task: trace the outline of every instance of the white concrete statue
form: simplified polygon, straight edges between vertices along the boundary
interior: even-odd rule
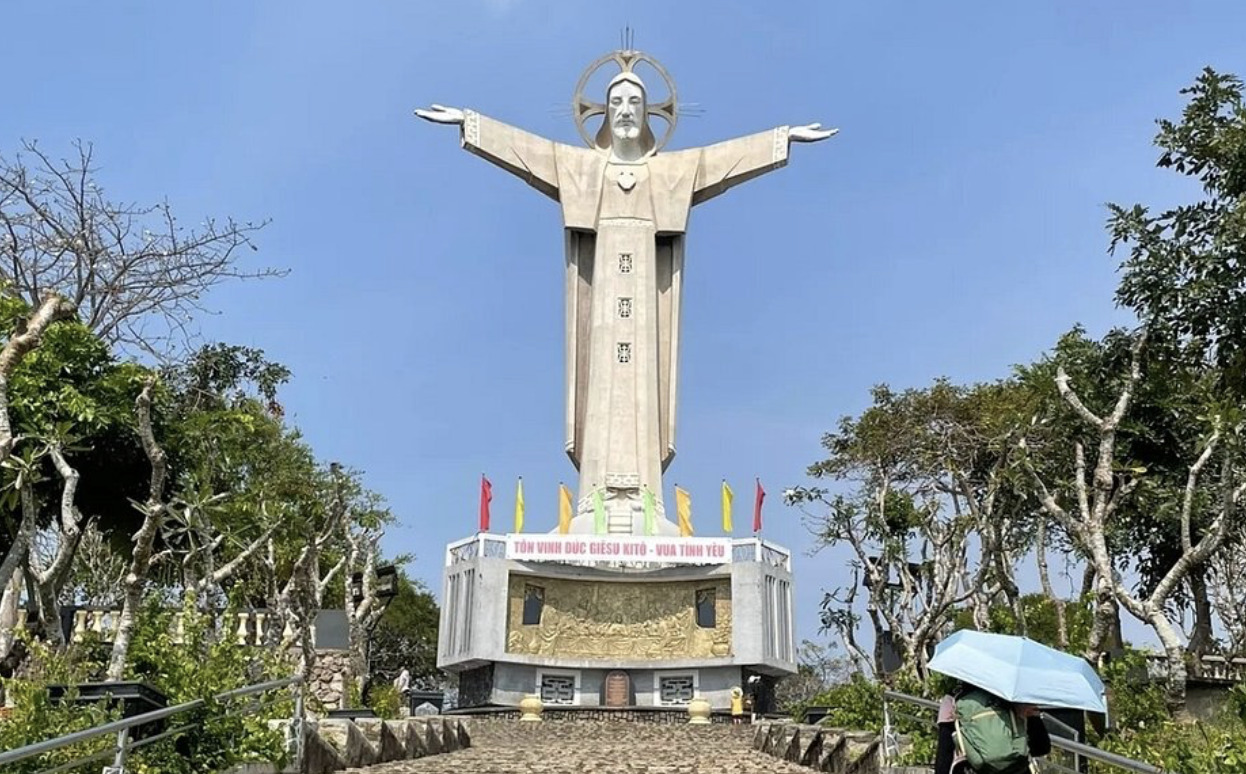
[[[684,242],[691,207],[787,163],[789,142],[816,142],[838,132],[816,124],[794,127],[783,126],[706,147],[659,153],[678,117],[673,83],[655,60],[637,51],[618,51],[601,58],[584,73],[573,104],[578,128],[590,147],[581,148],[548,140],[472,111],[435,105],[414,111],[424,120],[461,126],[461,146],[515,175],[561,204],[566,240],[566,452],[579,471],[579,500],[571,527],[573,533],[591,533],[601,528],[596,509],[605,510],[605,531],[624,534],[679,534],[678,528],[666,518],[662,498],[662,474],[675,456],[675,418]],[[666,81],[671,96],[657,106],[647,103],[645,85],[632,69],[641,61],[651,64]],[[612,61],[622,70],[608,85],[605,104],[586,101],[581,92],[593,72]],[[650,127],[650,114],[666,121],[667,130],[660,143]],[[605,115],[600,130],[591,137],[583,122],[594,115]],[[655,519],[645,519],[645,491],[652,492]]]

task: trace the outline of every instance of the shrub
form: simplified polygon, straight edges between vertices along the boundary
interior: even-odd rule
[[[381,684],[373,687],[369,690],[368,706],[375,712],[378,717],[385,719],[397,719],[400,715],[400,711],[403,704],[403,696],[392,684]]]
[[[72,704],[76,692],[71,690],[64,701],[52,702],[47,687],[51,684],[78,684],[91,678],[93,663],[83,657],[91,649],[74,646],[59,654],[41,642],[28,640],[29,655],[26,670],[27,677],[2,680],[4,691],[12,706],[8,716],[0,720],[0,750],[10,750],[89,728],[119,718],[118,709],[110,709],[98,704],[81,706]],[[109,748],[114,740],[110,736],[49,753],[14,765],[5,774],[26,774],[57,766]]]
[[[186,600],[181,637],[175,637],[174,614],[154,602],[142,611],[136,622],[124,679],[147,682],[166,695],[170,706],[202,699],[205,705],[171,717],[169,727],[196,724],[185,732],[132,752],[127,770],[143,774],[210,774],[243,762],[285,763],[284,735],[267,727],[267,720],[290,717],[293,707],[292,696],[268,694],[238,701],[262,701],[259,711],[250,716],[228,715],[214,695],[289,673],[287,668],[268,652],[236,644],[226,631],[218,635],[211,617],[196,611],[193,598]],[[69,702],[53,703],[48,696],[48,684],[72,684],[101,679],[109,650],[92,641],[70,645],[59,655],[39,642],[31,642],[31,656],[23,679],[5,680],[5,689],[16,705],[6,720],[0,721],[0,749],[11,749],[92,727],[119,716],[119,711],[97,706],[76,706]],[[110,747],[115,739],[110,736],[78,744],[13,769],[13,774],[40,771]]]

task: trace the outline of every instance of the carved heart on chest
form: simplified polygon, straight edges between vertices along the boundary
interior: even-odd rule
[[[632,190],[636,184],[636,177],[634,172],[630,170],[622,170],[618,173],[617,182],[621,189],[626,192]]]

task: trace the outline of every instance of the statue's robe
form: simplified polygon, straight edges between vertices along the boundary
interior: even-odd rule
[[[690,208],[746,181],[787,164],[788,126],[700,148],[652,154],[634,163],[614,162],[606,151],[557,143],[467,110],[462,131],[462,147],[511,172],[562,205],[566,247],[566,452],[580,473],[579,501],[570,531],[580,533],[595,531],[593,494],[601,491],[607,513],[607,532],[644,535],[643,491],[655,493],[657,534],[679,534],[678,528],[664,517],[661,476],[675,455],[675,414],[685,236]]]

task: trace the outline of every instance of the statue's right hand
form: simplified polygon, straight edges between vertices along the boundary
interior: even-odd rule
[[[462,124],[464,120],[464,112],[459,109],[433,104],[427,109],[417,109],[414,111],[417,116],[423,119],[437,123],[450,124]]]

